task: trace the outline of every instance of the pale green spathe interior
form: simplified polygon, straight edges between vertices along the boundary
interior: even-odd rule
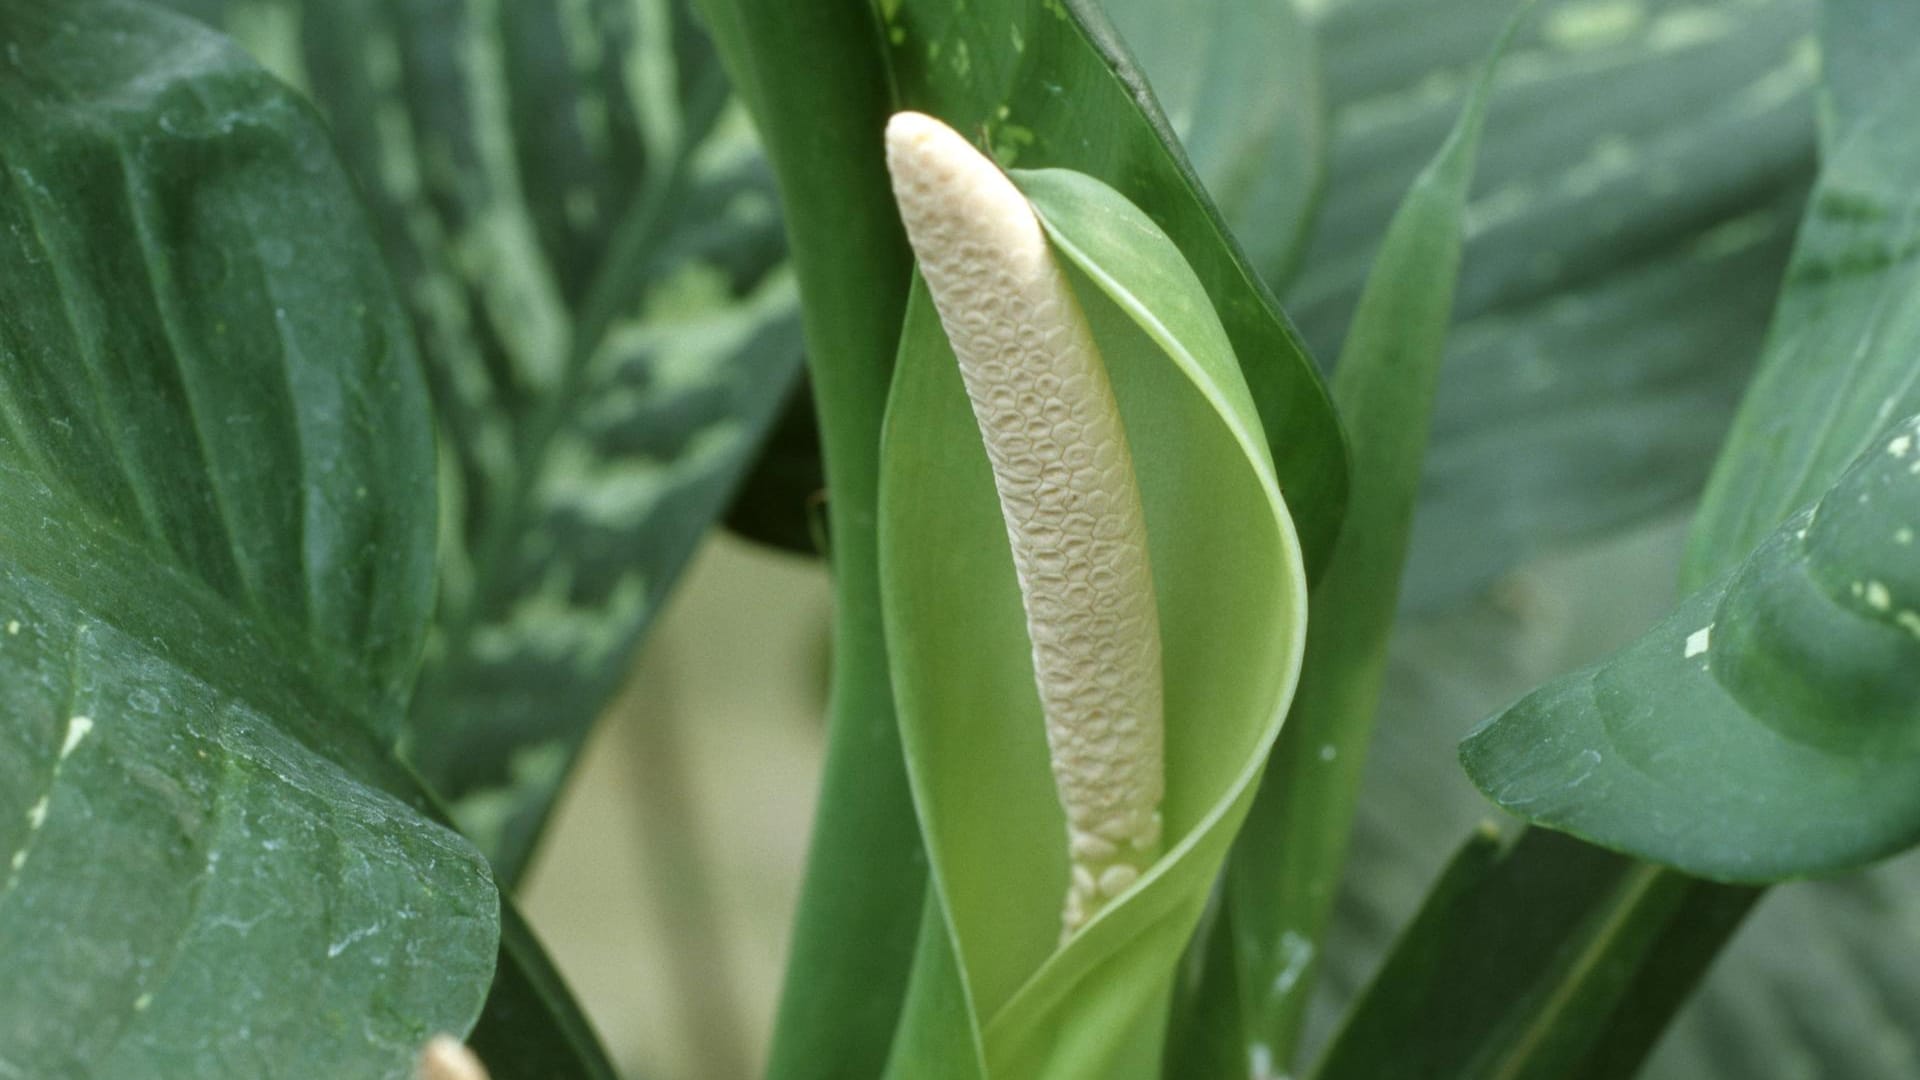
[[[1067,873],[1064,818],[1053,785],[1018,589],[988,465],[953,356],[922,288],[910,306],[883,446],[881,510],[882,573],[892,668],[915,797],[989,1073],[996,1076],[1112,1076],[1157,1068],[1159,1026],[1171,973],[1202,906],[1292,694],[1303,643],[1305,587],[1297,540],[1275,482],[1264,436],[1225,335],[1201,287],[1172,244],[1146,217],[1110,189],[1080,174],[1052,171],[1018,175],[1062,254],[1107,363],[1130,442],[1144,506],[1161,621],[1166,698],[1166,857],[1063,948],[1055,948]],[[909,1013],[902,1027],[942,1021]]]

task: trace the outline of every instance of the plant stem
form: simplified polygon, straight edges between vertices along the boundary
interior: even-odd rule
[[[895,721],[880,614],[876,538],[879,437],[910,277],[911,258],[893,206],[881,139],[892,104],[880,39],[868,5],[850,0],[703,0],[702,5],[730,72],[752,110],[781,189],[794,264],[800,285],[827,483],[830,554],[836,600],[830,724],[822,790],[768,1075],[781,1078],[877,1075],[884,1066],[913,954],[927,875]]]

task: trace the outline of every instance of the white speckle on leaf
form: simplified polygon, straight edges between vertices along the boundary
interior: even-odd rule
[[[378,932],[381,928],[381,924],[376,923],[350,932],[340,940],[329,944],[327,951],[328,959],[336,958],[355,943]]]
[[[1337,748],[1333,745],[1329,743],[1321,746],[1319,750],[1319,757],[1322,762],[1331,762],[1335,760],[1337,756]]]
[[[21,622],[16,619],[10,619],[6,625],[7,633],[11,636],[16,636],[21,632],[22,626]]]
[[[75,715],[69,721],[66,734],[59,756],[63,760],[70,755],[93,729],[94,723],[90,717],[82,715]]]
[[[133,1004],[134,1011],[144,1011],[151,1006],[154,996],[150,993],[143,993],[136,998]]]
[[[1910,545],[1914,539],[1914,530],[1908,527],[1899,527],[1894,534],[1894,542],[1901,545]]]
[[[1285,961],[1275,978],[1272,987],[1274,995],[1284,995],[1290,993],[1304,974],[1316,952],[1314,944],[1301,934],[1290,930],[1283,932],[1279,946]]]
[[[49,808],[49,796],[42,795],[28,810],[26,814],[30,829],[37,830],[44,824]]]
[[[1887,445],[1887,451],[1896,458],[1904,458],[1913,447],[1914,443],[1913,437],[1909,434],[1902,434],[1893,438]]]
[[[1714,624],[1710,623],[1688,635],[1685,642],[1683,658],[1691,658],[1708,653],[1710,646],[1711,631]]]
[[[1878,581],[1870,581],[1865,584],[1865,599],[1868,605],[1876,610],[1883,611],[1889,610],[1891,603],[1891,596],[1885,585]]]
[[[1903,610],[1897,614],[1895,622],[1910,632],[1916,639],[1920,639],[1920,614],[1910,610]]]

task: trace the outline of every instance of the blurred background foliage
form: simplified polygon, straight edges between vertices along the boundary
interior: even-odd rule
[[[649,1077],[749,1075],[764,1057],[822,750],[827,626],[819,473],[771,184],[693,17],[675,0],[484,4],[467,0],[171,0],[227,29],[322,107],[373,208],[432,371],[443,437],[442,601],[409,745],[510,881],[522,870],[592,717],[608,706],[520,894],[621,1064]],[[1385,706],[1308,1041],[1323,1039],[1467,829],[1494,813],[1459,772],[1453,745],[1470,726],[1533,686],[1628,641],[1668,609],[1685,523],[1752,367],[1814,167],[1816,74],[1813,0],[1567,0],[1542,5],[1502,67],[1471,205],[1466,254]],[[1322,363],[1332,358],[1387,218],[1455,115],[1469,74],[1513,6],[1508,0],[1217,0],[1189,5],[1107,0],[1222,209]],[[1909,857],[1863,875],[1774,889],[1657,1050],[1649,1076],[1896,1078],[1920,1073],[1920,863]],[[795,555],[709,531],[737,490],[728,522]]]

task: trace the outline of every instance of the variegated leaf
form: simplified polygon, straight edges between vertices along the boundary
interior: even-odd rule
[[[386,255],[400,278],[429,367],[442,434],[441,599],[405,748],[509,883],[524,867],[553,796],[591,722],[622,678],[628,657],[701,535],[720,513],[790,384],[800,358],[798,319],[771,182],[706,40],[681,2],[605,0],[174,0],[175,5],[220,23],[322,107],[380,225]]]
[[[1499,80],[1469,214],[1463,268],[1406,580],[1408,605],[1430,609],[1460,599],[1543,548],[1611,531],[1683,505],[1700,489],[1756,355],[1812,169],[1814,60],[1812,0],[1556,0],[1523,32]],[[1511,0],[1443,0],[1377,0],[1313,2],[1331,114],[1331,157],[1325,195],[1300,272],[1283,294],[1317,356],[1334,357],[1388,215],[1455,115],[1481,48],[1512,10]]]

